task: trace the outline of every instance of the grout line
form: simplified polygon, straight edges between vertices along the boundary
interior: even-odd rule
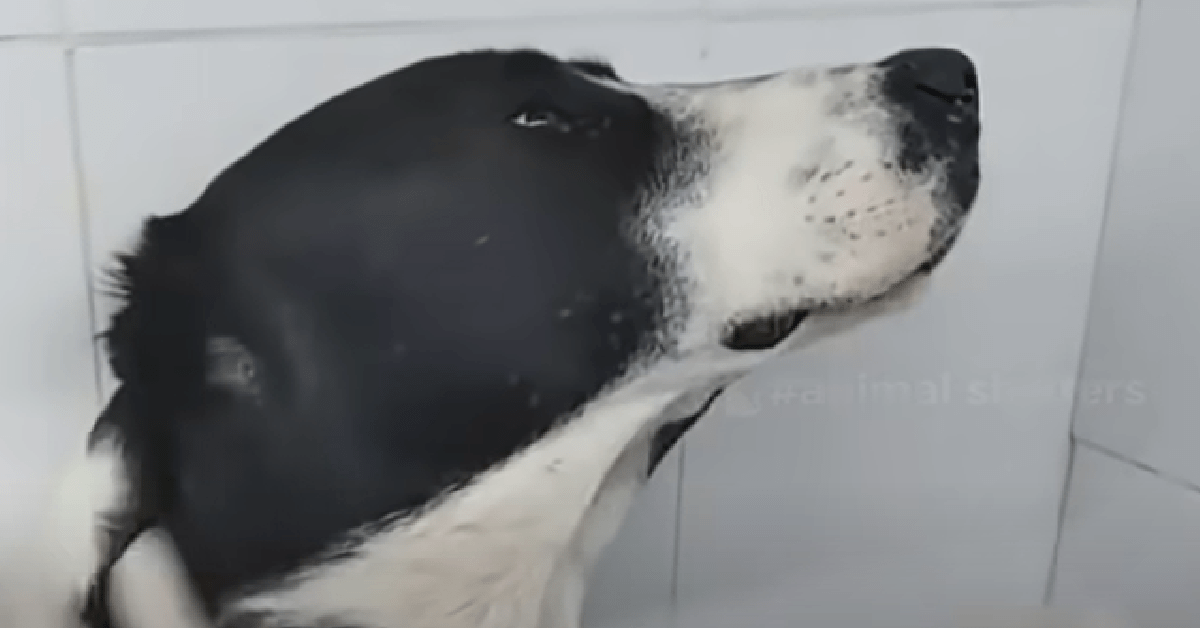
[[[1108,173],[1102,209],[1100,230],[1093,255],[1091,275],[1086,298],[1083,336],[1076,367],[1076,390],[1087,369],[1088,340],[1091,336],[1096,287],[1099,282],[1104,245],[1109,224],[1109,218],[1122,144],[1125,133],[1125,119],[1137,53],[1143,2],[1135,0],[1121,81],[1121,88],[1114,139],[1110,150]],[[1064,532],[1066,509],[1070,497],[1071,481],[1074,469],[1076,449],[1080,444],[1092,446],[1075,435],[1079,411],[1078,394],[1072,399],[1068,424],[1070,449],[1068,453],[1068,468],[1063,481],[1056,533],[1043,599],[1045,606],[1051,603],[1055,590],[1061,543]]]
[[[102,371],[105,366],[100,345],[97,323],[97,301],[92,269],[92,235],[90,205],[88,198],[83,155],[75,50],[68,47],[63,53],[67,80],[67,104],[68,122],[71,138],[72,165],[76,191],[76,201],[81,237],[80,245],[82,250],[84,283],[87,299],[88,324],[91,342],[95,393],[100,404],[104,402],[102,379]]]
[[[686,463],[687,439],[685,434],[678,443],[679,449],[678,476],[676,489],[675,518],[675,527],[673,540],[671,578],[669,596],[669,606],[672,613],[677,613],[679,609],[679,579],[681,559],[683,518],[684,482]]]
[[[1077,449],[1079,444],[1073,434],[1068,434],[1067,457],[1062,490],[1056,515],[1056,526],[1055,537],[1051,552],[1043,594],[1042,606],[1050,606],[1053,600],[1056,587],[1061,545],[1063,540],[1066,520],[1066,514],[1069,503],[1069,496],[1074,474]]]
[[[877,0],[798,8],[772,9],[723,9],[711,7],[710,0],[702,0],[700,8],[678,11],[652,12],[617,12],[576,15],[539,15],[501,16],[490,18],[402,19],[324,24],[299,24],[197,28],[174,28],[70,33],[65,26],[62,33],[0,36],[0,43],[23,42],[66,43],[69,47],[130,45],[202,40],[237,40],[276,36],[301,37],[384,34],[417,31],[441,31],[459,28],[483,28],[501,25],[518,25],[536,27],[657,22],[670,22],[700,18],[710,22],[738,23],[792,19],[811,19],[953,12],[1038,9],[1052,7],[1087,7],[1124,4],[1131,0],[982,0],[974,3],[957,0],[917,0],[899,3]],[[67,23],[65,8],[62,22]]]
[[[1200,495],[1200,485],[1181,477],[1167,473],[1158,468],[1130,457],[1117,451],[1098,444],[1092,441],[1080,438],[1075,438],[1078,445],[1115,461],[1135,468],[1176,487]]]

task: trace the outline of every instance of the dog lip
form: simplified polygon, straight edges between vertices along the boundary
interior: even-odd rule
[[[769,349],[777,345],[793,333],[803,320],[810,314],[810,310],[802,309],[791,309],[783,312],[728,325],[722,334],[721,343],[728,349],[738,351],[759,351]]]
[[[914,271],[914,275],[920,274],[929,275],[943,262],[949,253],[953,243],[952,241],[940,247],[922,264]]]

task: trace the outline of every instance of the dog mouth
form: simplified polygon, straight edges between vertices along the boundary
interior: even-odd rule
[[[934,249],[929,257],[913,274],[913,276],[922,275],[930,275],[945,259],[956,242],[959,233],[958,229],[954,229],[942,238],[940,244]]]
[[[725,348],[735,351],[762,351],[776,346],[795,331],[812,310],[794,309],[764,317],[755,318],[747,321],[730,324],[722,332],[721,343]]]
[[[902,286],[917,278],[931,275],[947,256],[952,246],[952,238],[940,247],[921,265],[891,288],[875,296],[853,303],[846,303],[815,308],[795,308],[746,320],[728,323],[721,333],[720,342],[726,349],[734,351],[761,351],[770,349],[778,345],[795,332],[802,322],[814,312],[837,309],[844,307],[864,306],[887,299]]]

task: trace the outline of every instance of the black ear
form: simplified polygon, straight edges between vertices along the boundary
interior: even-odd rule
[[[109,294],[121,303],[103,336],[111,370],[116,378],[137,390],[143,399],[130,399],[128,405],[144,408],[164,399],[172,401],[201,394],[206,362],[203,267],[195,228],[187,212],[151,218],[144,222],[136,252],[117,257],[119,266],[110,273]],[[127,416],[113,418],[109,423],[130,423],[137,416],[130,407],[122,410]],[[155,426],[150,423],[126,431],[128,437]],[[146,415],[151,420],[156,418],[152,412]]]
[[[125,485],[119,502],[108,504],[96,512],[96,540],[100,551],[81,610],[81,619],[87,628],[114,628],[109,599],[112,569],[135,540],[144,532],[155,525],[161,506],[162,485],[147,480],[158,477],[148,465],[154,459],[144,456],[148,443],[140,438],[136,418],[137,406],[128,388],[122,385],[97,420],[89,437],[88,448],[90,453],[102,450],[119,457],[119,467],[123,472]]]
[[[187,213],[147,219],[136,252],[118,258],[120,266],[112,275],[112,295],[122,303],[103,336],[113,373],[122,384],[97,420],[88,441],[89,451],[119,457],[115,462],[124,484],[120,501],[96,512],[97,523],[96,540],[101,551],[84,604],[83,621],[90,628],[110,628],[109,589],[110,571],[140,534],[156,524],[170,504],[175,470],[168,409],[184,399],[202,395],[205,369],[204,314],[199,302],[203,291],[197,241]]]

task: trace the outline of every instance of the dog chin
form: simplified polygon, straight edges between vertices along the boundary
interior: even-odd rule
[[[809,348],[832,336],[842,335],[870,321],[899,314],[910,309],[924,297],[930,286],[930,274],[917,272],[871,300],[854,304],[845,304],[807,311],[801,324],[778,346],[781,351],[791,352]]]
[[[867,320],[909,309],[927,293],[933,265],[925,265],[878,294],[867,299],[830,304],[807,308],[794,308],[742,322],[731,323],[722,331],[721,342],[725,348],[737,351],[761,351],[776,348],[791,349],[797,338],[808,336],[803,330],[815,326],[840,329],[843,324],[848,328],[856,326]]]

